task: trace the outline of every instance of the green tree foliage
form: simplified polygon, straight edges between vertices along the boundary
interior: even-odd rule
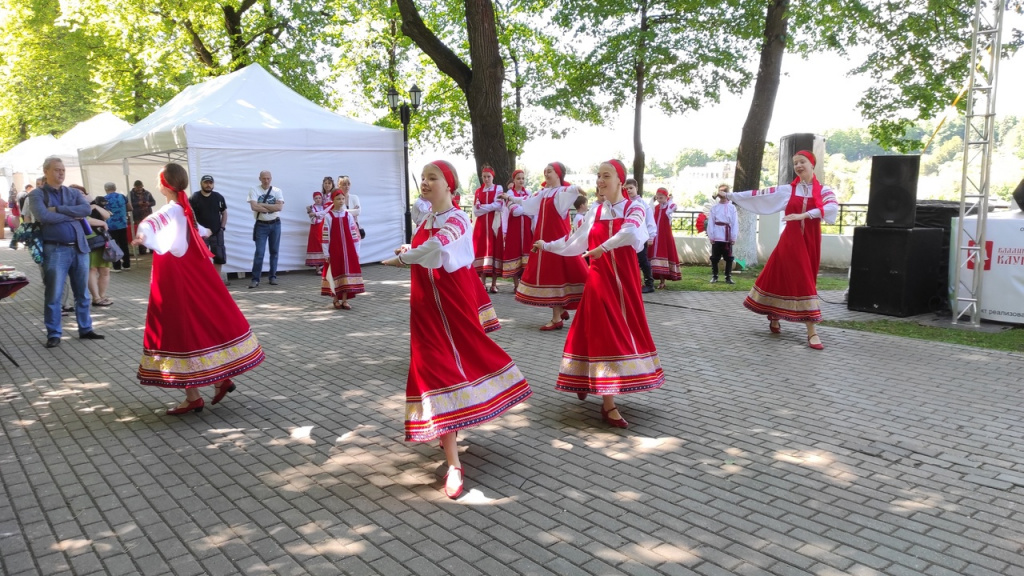
[[[98,111],[93,98],[97,88],[92,76],[93,61],[89,54],[98,41],[81,24],[64,12],[59,0],[8,0],[0,9],[0,35],[4,40],[0,53],[0,75],[4,80],[0,96],[0,149],[6,149],[30,137],[45,134],[59,134],[71,126],[94,115]]]
[[[594,44],[593,48],[576,51],[584,65],[564,70],[564,81],[570,91],[597,99],[608,116],[628,106],[634,115],[633,173],[642,191],[645,163],[642,135],[642,114],[644,106],[651,103],[668,113],[679,114],[698,109],[707,102],[718,102],[723,90],[738,92],[746,86],[751,76],[747,68],[749,52],[745,42],[757,24],[739,1],[713,2],[702,0],[565,0],[559,4],[553,20],[575,41],[569,49]]]
[[[826,149],[829,154],[842,154],[847,161],[856,161],[876,155],[886,154],[886,150],[881,147],[872,139],[868,130],[857,128],[841,129],[825,133]]]

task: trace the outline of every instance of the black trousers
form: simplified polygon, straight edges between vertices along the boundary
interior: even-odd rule
[[[714,279],[718,277],[718,262],[724,258],[725,262],[725,277],[730,279],[734,260],[732,250],[732,246],[729,242],[721,241],[717,241],[712,243],[710,260]]]
[[[120,230],[110,230],[109,233],[111,237],[124,253],[123,258],[119,261],[113,263],[113,269],[117,270],[130,269],[131,265],[131,257],[128,240],[128,229],[125,228]]]
[[[643,276],[645,286],[653,286],[654,282],[651,265],[648,258],[646,244],[641,250],[637,251],[637,256],[638,264]]]

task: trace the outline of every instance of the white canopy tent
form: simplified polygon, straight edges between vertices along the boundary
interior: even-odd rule
[[[81,183],[94,196],[104,194],[103,185],[107,182],[113,182],[118,185],[120,192],[126,193],[128,188],[121,161],[94,165],[87,175],[81,171],[77,150],[112,140],[132,126],[128,123],[109,112],[104,112],[76,125],[57,139],[57,148],[50,154],[62,157],[66,170],[65,183]],[[156,170],[151,175],[155,176]]]
[[[304,265],[309,225],[305,210],[325,176],[349,175],[353,192],[362,202],[361,226],[367,231],[359,253],[362,262],[378,261],[388,256],[403,240],[404,203],[401,132],[360,123],[323,109],[295,93],[255,63],[234,73],[188,87],[160,108],[113,140],[78,151],[84,173],[90,174],[94,166],[127,160],[129,173],[171,161],[187,163],[193,190],[198,190],[201,176],[208,173],[215,178],[215,189],[227,198],[228,209],[226,273],[250,271],[254,249],[252,234],[254,218],[247,202],[249,189],[259,186],[258,175],[263,169],[272,172],[273,184],[283,190],[282,233],[279,270],[302,270]],[[144,181],[156,197],[155,181]],[[269,254],[264,260],[264,271],[269,268]]]
[[[28,139],[16,145],[6,152],[0,155],[0,177],[4,178],[2,194],[6,197],[11,182],[21,191],[25,184],[34,184],[36,178],[42,176],[42,166],[43,160],[57,149],[57,139],[51,135],[47,134]]]

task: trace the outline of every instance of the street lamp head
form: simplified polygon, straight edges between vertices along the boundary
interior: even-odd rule
[[[409,92],[411,99],[411,105],[413,109],[418,109],[421,101],[422,91],[414,84]]]
[[[389,87],[387,94],[388,103],[392,111],[396,110],[399,105],[399,96],[398,92],[393,87]]]

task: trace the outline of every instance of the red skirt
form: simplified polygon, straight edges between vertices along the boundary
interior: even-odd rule
[[[647,248],[649,261],[654,279],[676,281],[681,280],[680,262],[674,237],[671,227],[670,219],[665,215],[659,206],[655,211],[655,218],[658,228],[654,242]]]
[[[580,301],[587,276],[587,266],[582,256],[565,257],[548,252],[539,251],[531,253],[516,292],[516,300],[527,305],[546,307],[560,306],[569,310],[574,310]],[[548,242],[567,236],[570,232],[568,219],[559,216],[552,197],[543,199],[537,219],[536,230],[537,239]]]
[[[475,426],[495,418],[529,397],[533,393],[521,372],[505,351],[487,336],[481,323],[479,300],[475,293],[483,288],[469,266],[450,274],[441,269],[427,269],[413,264],[411,268],[410,327],[410,360],[406,391],[405,433],[407,441],[431,441],[446,433]],[[429,232],[421,229],[412,243],[416,247],[429,237]]]
[[[197,234],[190,234],[188,250],[181,258],[169,254],[153,254],[150,291],[143,342],[144,349],[137,376],[141,384],[169,388],[193,388],[213,384],[247,371],[264,361],[264,353],[248,323],[228,291],[211,261],[202,255],[195,243],[201,242]]]
[[[507,230],[504,240],[504,247],[502,265],[502,278],[512,278],[518,276],[523,272],[528,262],[533,243],[532,221],[529,216],[509,216]]]
[[[459,283],[464,284],[471,291],[474,298],[478,313],[479,322],[486,333],[494,332],[501,328],[500,323],[489,296],[472,267],[468,266],[458,270],[450,275]]]
[[[492,226],[496,218],[500,220],[500,212],[490,212],[479,217],[475,220],[473,235],[474,253],[475,257],[473,267],[479,275],[488,276],[501,273],[503,265],[503,239],[500,226],[496,232]]]
[[[665,380],[658,354],[649,329],[641,295],[640,278],[636,270],[636,256],[632,246],[623,246],[590,261],[590,271],[578,310],[568,332],[559,373],[555,388],[560,391],[601,395],[612,395],[638,392],[660,388]],[[616,231],[623,220],[601,221],[599,212],[597,221],[591,231],[589,244],[593,249],[613,234],[608,230],[614,224]]]
[[[310,225],[310,230],[308,235],[305,262],[305,266],[317,267],[325,264],[326,260],[323,253],[322,244],[322,236],[323,222],[321,221]]]
[[[820,219],[815,219],[787,222],[776,247],[773,251],[744,302],[745,307],[756,313],[766,315],[773,320],[784,320],[794,322],[819,322],[822,318],[816,287],[816,281],[820,260]]]

